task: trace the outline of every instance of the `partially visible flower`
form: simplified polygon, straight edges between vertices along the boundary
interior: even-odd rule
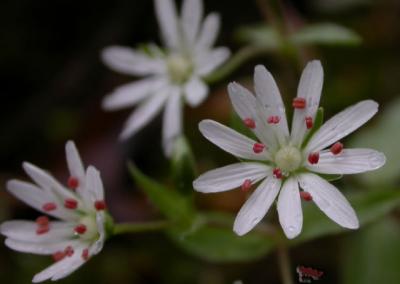
[[[230,84],[228,90],[234,108],[246,126],[252,130],[260,142],[255,141],[231,129],[211,120],[203,120],[199,126],[201,132],[209,140],[224,150],[245,161],[207,172],[194,181],[193,185],[196,190],[205,193],[226,191],[239,187],[246,191],[257,182],[261,182],[243,206],[237,216],[234,225],[234,231],[239,235],[244,235],[261,221],[278,195],[277,207],[280,223],[287,238],[295,238],[302,230],[303,219],[301,200],[312,201],[330,218],[341,226],[352,229],[358,228],[359,224],[357,216],[345,197],[319,174],[354,174],[378,169],[385,164],[385,155],[372,149],[344,149],[340,140],[367,122],[378,111],[378,104],[370,100],[363,101],[337,114],[320,127],[307,142],[308,137],[314,128],[323,82],[323,70],[319,61],[313,61],[306,66],[300,80],[297,97],[292,101],[294,111],[291,134],[289,130],[285,110],[278,88],[271,74],[262,66],[256,66],[254,76],[256,97],[246,89],[235,83]]]
[[[103,246],[106,236],[106,205],[104,199],[104,191],[102,181],[99,173],[93,166],[89,166],[85,172],[80,156],[73,142],[69,141],[66,145],[66,155],[70,176],[68,180],[68,188],[61,184],[47,172],[27,162],[23,162],[23,167],[34,183],[17,180],[8,180],[7,187],[9,192],[22,201],[45,214],[34,221],[15,220],[4,222],[0,228],[1,234],[7,237],[5,241],[6,246],[17,251],[45,255],[52,255],[55,263],[41,272],[35,275],[32,281],[36,283],[50,279],[54,281],[66,277],[86,262],[90,257],[99,253]],[[46,214],[59,220],[50,220]]]
[[[200,105],[208,95],[209,90],[202,78],[209,74],[229,58],[230,52],[226,47],[212,48],[218,34],[220,23],[218,14],[212,12],[202,22],[203,12],[203,5],[201,0],[184,0],[182,7],[181,18],[177,14],[176,8],[172,0],[155,0],[155,7],[163,42],[166,50],[162,50],[154,45],[149,46],[147,52],[139,49],[135,50],[127,47],[115,46],[105,48],[102,53],[103,62],[113,70],[130,75],[147,77],[139,81],[121,86],[103,100],[103,108],[107,110],[115,110],[131,107],[138,104],[137,108],[128,119],[122,132],[120,138],[125,139],[133,135],[148,123],[165,107],[163,118],[162,138],[165,155],[170,156],[174,141],[182,132],[182,109],[185,102],[192,107]]]

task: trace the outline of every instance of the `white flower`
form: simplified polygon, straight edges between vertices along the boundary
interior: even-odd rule
[[[305,145],[306,138],[312,129],[317,112],[323,83],[323,70],[319,61],[312,61],[305,68],[300,80],[297,97],[293,101],[294,113],[291,134],[289,130],[285,110],[278,88],[271,74],[262,66],[256,66],[254,78],[256,97],[246,89],[235,83],[231,83],[228,88],[231,101],[235,110],[247,126],[252,129],[260,142],[255,141],[231,129],[211,120],[204,120],[199,125],[200,130],[205,137],[217,146],[239,158],[249,160],[210,171],[200,176],[193,184],[195,190],[206,193],[226,191],[239,187],[246,191],[255,183],[261,182],[243,206],[237,216],[234,225],[234,231],[239,235],[247,234],[263,218],[278,195],[277,207],[280,223],[287,237],[294,238],[301,232],[303,220],[301,198],[307,201],[313,200],[318,207],[330,218],[341,226],[352,229],[359,228],[358,218],[346,199],[337,189],[318,174],[354,174],[378,169],[385,164],[385,155],[372,149],[343,149],[343,145],[338,141],[352,132],[368,121],[378,111],[378,104],[370,100],[363,101],[337,114],[320,127]]]
[[[219,16],[214,13],[209,14],[202,22],[203,10],[202,0],[184,0],[180,18],[177,14],[176,7],[172,0],[155,0],[155,7],[163,42],[165,46],[165,51],[153,45],[150,46],[148,52],[117,46],[105,48],[102,53],[102,58],[105,64],[115,71],[131,75],[147,77],[139,81],[121,86],[103,100],[103,108],[107,110],[116,110],[133,106],[138,104],[137,108],[128,119],[122,132],[120,138],[125,139],[133,135],[143,127],[165,107],[163,118],[162,138],[165,155],[170,156],[175,138],[182,133],[182,112],[183,104],[186,103],[192,107],[200,105],[208,95],[208,86],[201,79],[209,74],[229,58],[230,52],[226,47],[212,48],[218,34],[220,23]]]
[[[91,165],[85,171],[78,152],[73,142],[69,141],[66,145],[66,155],[70,176],[67,189],[47,172],[27,162],[23,162],[23,168],[35,184],[17,180],[8,180],[7,187],[11,194],[37,210],[60,220],[52,221],[46,216],[39,217],[35,222],[31,221],[17,220],[4,222],[0,228],[2,234],[7,237],[5,241],[6,246],[17,251],[45,255],[52,255],[55,263],[41,272],[35,275],[32,281],[36,283],[50,279],[54,281],[66,277],[86,262],[90,257],[99,253],[103,246],[106,237],[105,226],[106,219],[105,212],[104,191],[99,172]]]

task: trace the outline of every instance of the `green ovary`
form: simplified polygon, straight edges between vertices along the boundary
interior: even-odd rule
[[[175,83],[182,84],[186,82],[191,76],[193,71],[193,65],[189,59],[183,56],[179,55],[171,55],[167,60],[167,67],[168,71],[171,81]]]
[[[289,172],[294,171],[300,167],[302,160],[302,156],[300,151],[296,148],[292,146],[286,146],[282,148],[275,154],[275,162],[278,168],[279,167],[282,171]]]

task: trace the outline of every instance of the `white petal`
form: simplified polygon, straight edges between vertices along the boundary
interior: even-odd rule
[[[378,104],[371,100],[367,100],[358,103],[346,109],[333,117],[326,122],[321,127],[313,136],[310,140],[306,148],[306,152],[312,152],[321,150],[334,143],[353,132],[373,117],[378,110]]]
[[[198,51],[206,50],[210,48],[214,45],[216,39],[219,32],[220,26],[220,18],[218,14],[216,13],[210,13],[205,19],[201,28],[197,41],[195,48]]]
[[[103,61],[108,67],[117,72],[130,75],[142,75],[157,74],[165,72],[165,65],[163,60],[159,58],[153,58],[146,55],[141,52],[127,47],[117,46],[111,46],[103,49],[101,56]]]
[[[297,180],[294,178],[290,178],[285,181],[280,192],[277,204],[277,208],[279,216],[279,221],[282,227],[287,238],[292,239],[298,235],[299,235],[302,229],[303,219],[303,215],[301,206],[301,202],[299,189]]]
[[[292,126],[291,139],[293,144],[300,146],[307,130],[305,119],[307,117],[311,117],[314,122],[319,105],[321,94],[323,82],[323,69],[320,61],[315,60],[308,63],[303,72],[299,84],[297,94],[297,98],[304,98],[306,101],[306,105],[305,109],[295,109],[294,112]]]
[[[195,43],[195,40],[197,36],[201,22],[203,14],[203,5],[202,0],[184,0],[182,7],[182,24],[185,37],[188,47],[193,47]]]
[[[36,232],[38,226],[35,222],[29,221],[17,220],[12,221],[8,221],[1,224],[0,230],[3,235],[9,238],[19,241],[24,241],[34,243],[42,243],[57,242],[65,240],[72,237],[74,232],[74,227],[72,223],[64,222],[50,222],[49,225],[50,229],[47,233],[38,235]]]
[[[80,179],[84,177],[85,175],[84,167],[82,162],[78,151],[74,142],[69,140],[66,144],[66,156],[68,168],[71,176],[72,176],[76,177]]]
[[[225,151],[237,157],[245,159],[254,160],[266,160],[270,157],[265,149],[260,153],[254,153],[253,146],[256,142],[237,132],[215,121],[209,120],[204,120],[199,123],[199,128],[201,133],[210,141]]]
[[[258,65],[255,69],[254,80],[256,94],[258,98],[262,103],[268,116],[279,116],[280,120],[278,124],[274,128],[277,138],[281,145],[286,143],[289,133],[285,109],[279,90],[276,84],[274,79],[268,70],[262,65]]]
[[[47,268],[41,272],[35,275],[32,281],[34,283],[41,282],[50,279],[54,281],[65,277],[69,275],[81,266],[85,261],[82,257],[82,253],[83,249],[82,247],[74,247],[74,254],[70,257],[66,257],[62,260],[55,263]]]
[[[138,106],[138,107],[128,119],[125,124],[124,128],[120,136],[121,139],[126,139],[133,135],[143,127],[153,118],[159,113],[167,98],[169,90],[161,90],[156,93],[150,98]]]
[[[104,189],[100,174],[100,173],[95,167],[91,166],[89,166],[86,173],[86,180],[87,188],[86,188],[89,194],[91,200],[91,204],[87,204],[87,206],[93,206],[93,205],[95,201],[100,201],[104,200]]]
[[[106,234],[104,226],[105,220],[105,213],[102,211],[96,213],[96,221],[98,229],[99,237],[92,245],[89,250],[89,255],[95,255],[99,253],[102,249],[106,238]]]
[[[359,221],[353,209],[347,200],[337,188],[317,175],[309,173],[307,174],[300,174],[299,179],[300,185],[303,189],[311,194],[313,200],[320,209],[332,220],[343,227],[351,229],[357,229],[359,226]]]
[[[261,221],[268,211],[275,199],[279,191],[281,184],[281,180],[273,177],[267,177],[258,187],[255,191],[245,203],[240,210],[235,220],[233,229],[235,233],[241,236],[247,233],[257,225]]]
[[[78,216],[76,212],[74,211],[64,209],[63,206],[55,196],[47,191],[45,191],[30,183],[25,182],[17,180],[11,180],[7,182],[7,188],[9,192],[22,201],[33,208],[46,214],[62,219],[67,220],[76,219]],[[54,210],[49,212],[44,211],[42,208],[43,205],[49,202],[55,203],[58,207]]]
[[[162,133],[163,141],[163,146],[165,154],[169,157],[172,153],[174,145],[176,138],[180,136],[182,131],[182,98],[180,92],[181,92],[179,88],[175,88],[172,92],[168,98],[164,112],[163,121]]]
[[[384,154],[380,152],[370,149],[344,149],[341,153],[337,155],[333,155],[328,149],[320,153],[320,157],[318,163],[313,165],[307,163],[306,168],[314,172],[328,174],[354,174],[369,171],[375,170],[381,167],[385,164],[386,159]]]
[[[270,167],[261,163],[255,163],[245,162],[243,163],[238,163],[215,169],[207,172],[201,175],[193,182],[193,186],[195,190],[200,192],[207,193],[220,192],[230,190],[238,187],[242,185],[244,181],[248,179],[251,180],[252,184],[256,183],[272,173]]]
[[[157,18],[161,32],[161,36],[166,46],[170,48],[174,49],[178,47],[180,43],[178,27],[178,20],[176,8],[174,1],[170,0],[155,0],[155,7]]]
[[[184,90],[186,101],[191,107],[196,107],[200,105],[206,98],[208,94],[209,90],[207,85],[199,78],[197,77],[193,77],[185,86]]]
[[[54,253],[59,251],[63,251],[68,245],[72,247],[76,245],[78,241],[67,240],[56,242],[34,243],[32,242],[15,240],[8,237],[5,241],[5,245],[9,248],[19,252],[29,253],[43,255],[50,255]]]
[[[159,77],[150,77],[145,79],[124,85],[115,89],[112,93],[108,95],[103,99],[102,104],[103,109],[108,110],[116,110],[133,106],[140,102],[150,95],[154,92],[158,90],[165,85],[165,80]]]
[[[229,58],[230,54],[230,52],[228,48],[224,47],[219,47],[209,52],[201,53],[197,54],[195,59],[196,63],[196,69],[195,71],[198,75],[203,76],[207,75],[213,71],[217,68]]]
[[[276,150],[278,146],[278,142],[274,134],[274,130],[267,123],[267,117],[263,114],[262,107],[262,103],[256,99],[256,97],[250,92],[247,89],[236,83],[230,83],[228,86],[228,90],[231,102],[236,112],[242,120],[248,119],[249,118],[254,120],[256,125],[255,129],[252,129],[260,141],[267,145],[268,149],[272,151]]]

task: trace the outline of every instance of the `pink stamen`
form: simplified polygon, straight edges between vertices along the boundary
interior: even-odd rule
[[[49,224],[49,218],[46,216],[41,216],[36,219],[36,224],[40,227],[48,226]]]
[[[308,116],[305,118],[305,121],[307,129],[311,129],[313,126],[313,121],[312,117]]]
[[[79,185],[79,181],[77,177],[72,176],[70,177],[69,178],[67,182],[68,187],[71,189],[75,190]]]
[[[308,157],[308,160],[310,164],[317,164],[319,160],[319,153],[317,152],[313,152],[315,153],[310,153]]]
[[[42,207],[43,211],[49,212],[57,209],[57,205],[56,204],[52,202],[47,202],[49,203],[45,203]]]
[[[340,142],[336,142],[330,149],[330,150],[332,154],[337,155],[341,153],[343,149],[343,144]]]
[[[253,129],[257,126],[256,125],[254,120],[250,118],[245,118],[247,119],[243,119],[245,120],[243,121],[245,125],[249,128]]]
[[[65,255],[69,257],[71,257],[74,253],[74,251],[72,247],[71,246],[67,246],[64,251]]]
[[[52,257],[54,261],[55,262],[62,261],[60,260],[64,259],[65,255],[65,253],[61,251],[57,251],[59,252],[55,252],[52,256]]]
[[[64,207],[68,209],[76,209],[78,204],[78,203],[75,199],[69,198],[65,200],[64,203]]]
[[[107,208],[106,205],[105,201],[103,200],[97,200],[99,201],[95,201],[94,205],[97,211],[105,210]]]
[[[270,124],[278,124],[280,121],[280,116],[269,116],[267,119],[267,123]]]
[[[306,106],[306,101],[305,99],[300,97],[297,97],[293,99],[292,106],[297,109],[304,109]]]
[[[244,192],[248,192],[251,188],[252,184],[250,179],[246,179],[241,186],[241,190]]]
[[[39,226],[36,230],[36,234],[38,235],[42,235],[48,233],[50,229],[49,225],[45,226]]]
[[[273,171],[273,176],[278,179],[281,179],[282,177],[282,172],[280,168],[274,168]]]
[[[79,234],[83,234],[87,231],[87,227],[85,225],[81,224],[77,226],[74,228],[74,231]]]
[[[312,197],[310,193],[304,191],[300,191],[300,197],[305,201],[312,201]]]
[[[82,257],[86,262],[89,258],[89,251],[87,248],[83,250],[82,253]]]
[[[253,149],[254,153],[258,153],[257,154],[262,152],[264,150],[265,146],[264,144],[260,143],[256,143],[253,145]]]

